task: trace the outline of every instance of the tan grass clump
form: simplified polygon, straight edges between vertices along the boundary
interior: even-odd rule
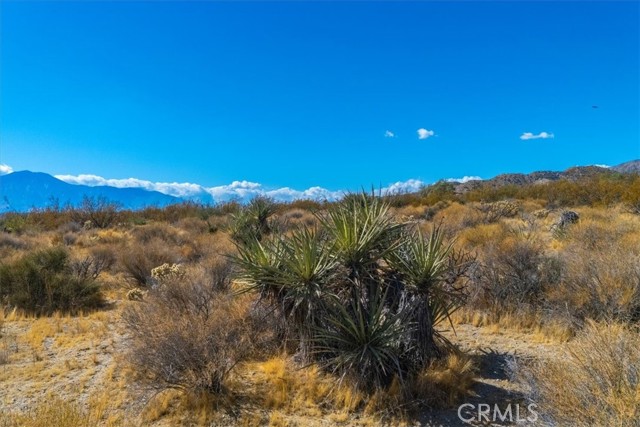
[[[527,398],[537,405],[541,416],[552,425],[593,426],[613,426],[626,427],[637,426],[640,415],[640,337],[638,329],[618,324],[601,324],[590,322],[574,341],[569,344],[563,357],[559,358],[552,363],[536,364],[520,368],[516,373],[519,378],[528,388]]]

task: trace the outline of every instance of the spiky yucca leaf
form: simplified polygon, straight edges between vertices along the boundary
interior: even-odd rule
[[[434,226],[430,235],[426,238],[419,229],[412,235],[402,241],[402,245],[395,251],[389,254],[387,260],[391,267],[401,273],[407,286],[411,291],[419,293],[429,293],[432,287],[441,281],[448,268],[448,256],[452,248],[452,243],[444,244],[442,228]]]
[[[391,267],[400,274],[405,285],[405,289],[408,295],[407,300],[406,311],[416,326],[411,335],[416,347],[411,359],[419,368],[439,352],[434,338],[439,336],[435,328],[438,324],[446,319],[450,320],[451,313],[460,307],[463,301],[461,291],[450,287],[445,282],[445,275],[449,268],[449,255],[452,250],[452,243],[445,244],[441,227],[434,226],[430,235],[426,237],[418,230],[411,236],[403,241],[402,246],[388,256],[387,261]]]
[[[328,210],[319,220],[329,235],[333,243],[332,250],[337,258],[354,273],[361,271],[397,248],[399,244],[403,224],[396,223],[389,211],[389,204],[380,198],[364,194],[357,196],[351,195]]]
[[[316,331],[316,350],[326,368],[343,378],[348,377],[358,385],[366,389],[385,386],[395,377],[402,378],[405,373],[402,364],[403,354],[408,349],[402,346],[404,335],[411,326],[406,320],[402,312],[392,313],[384,306],[386,297],[381,291],[370,295],[368,301],[363,302],[363,298],[354,297],[345,306],[342,300],[333,299],[329,309],[326,329]],[[352,289],[363,289],[360,285]]]
[[[244,286],[239,292],[255,291],[259,291],[262,296],[267,296],[276,297],[281,294],[282,288],[282,264],[284,249],[281,240],[271,240],[263,242],[254,239],[243,243],[236,244],[238,255],[232,256],[232,260],[238,268],[238,272],[235,278]]]

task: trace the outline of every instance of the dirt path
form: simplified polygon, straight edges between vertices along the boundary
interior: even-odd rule
[[[444,333],[448,338],[477,359],[479,370],[479,380],[474,389],[475,395],[468,398],[464,403],[468,404],[461,411],[462,416],[467,422],[459,419],[458,408],[425,412],[420,420],[420,425],[425,426],[459,427],[472,425],[495,426],[505,426],[509,425],[528,426],[540,425],[525,419],[529,417],[533,420],[533,414],[527,411],[527,404],[523,402],[522,391],[519,385],[510,378],[508,365],[534,360],[551,361],[560,355],[561,345],[556,343],[548,343],[540,342],[540,337],[530,334],[479,327],[468,324],[455,326],[455,334],[451,331]],[[505,416],[505,412],[510,405],[512,411],[511,422],[507,416],[504,420],[493,416],[496,404],[499,409],[500,415]],[[481,404],[489,405],[490,414],[489,421],[478,413]],[[521,421],[517,422],[516,406],[519,406],[519,416]]]

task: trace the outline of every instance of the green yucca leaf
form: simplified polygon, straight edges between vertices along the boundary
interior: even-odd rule
[[[402,246],[388,255],[387,260],[390,266],[402,274],[407,285],[417,292],[427,292],[441,281],[448,268],[448,257],[452,249],[452,243],[444,245],[442,228],[434,226],[430,235],[426,239],[418,229],[413,235],[403,240]]]
[[[380,291],[370,295],[365,304],[360,297],[353,298],[345,306],[341,300],[333,299],[329,309],[326,328],[316,331],[316,352],[322,359],[325,367],[344,378],[348,376],[362,386],[383,386],[394,376],[402,377],[404,373],[402,366],[402,356],[405,349],[400,345],[409,325],[402,313],[392,313],[385,306],[386,295]],[[354,289],[363,289],[357,285]]]
[[[333,243],[332,250],[335,256],[345,265],[353,270],[359,270],[375,262],[386,254],[395,250],[400,242],[401,231],[405,225],[396,223],[389,211],[389,205],[383,199],[363,194],[359,196],[353,195],[346,196],[343,201],[334,206],[325,214],[319,217],[320,222],[326,230]]]

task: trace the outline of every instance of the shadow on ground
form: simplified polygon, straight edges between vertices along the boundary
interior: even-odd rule
[[[512,353],[504,353],[491,350],[487,351],[479,350],[473,356],[479,369],[478,376],[478,381],[473,390],[473,394],[460,404],[465,406],[424,412],[419,419],[419,425],[427,427],[508,426],[512,425],[523,426],[536,426],[532,414],[528,412],[526,403],[521,392],[511,379],[509,366],[515,361],[520,362]],[[478,412],[483,409],[490,411],[484,416]],[[526,420],[529,416],[533,420]]]

